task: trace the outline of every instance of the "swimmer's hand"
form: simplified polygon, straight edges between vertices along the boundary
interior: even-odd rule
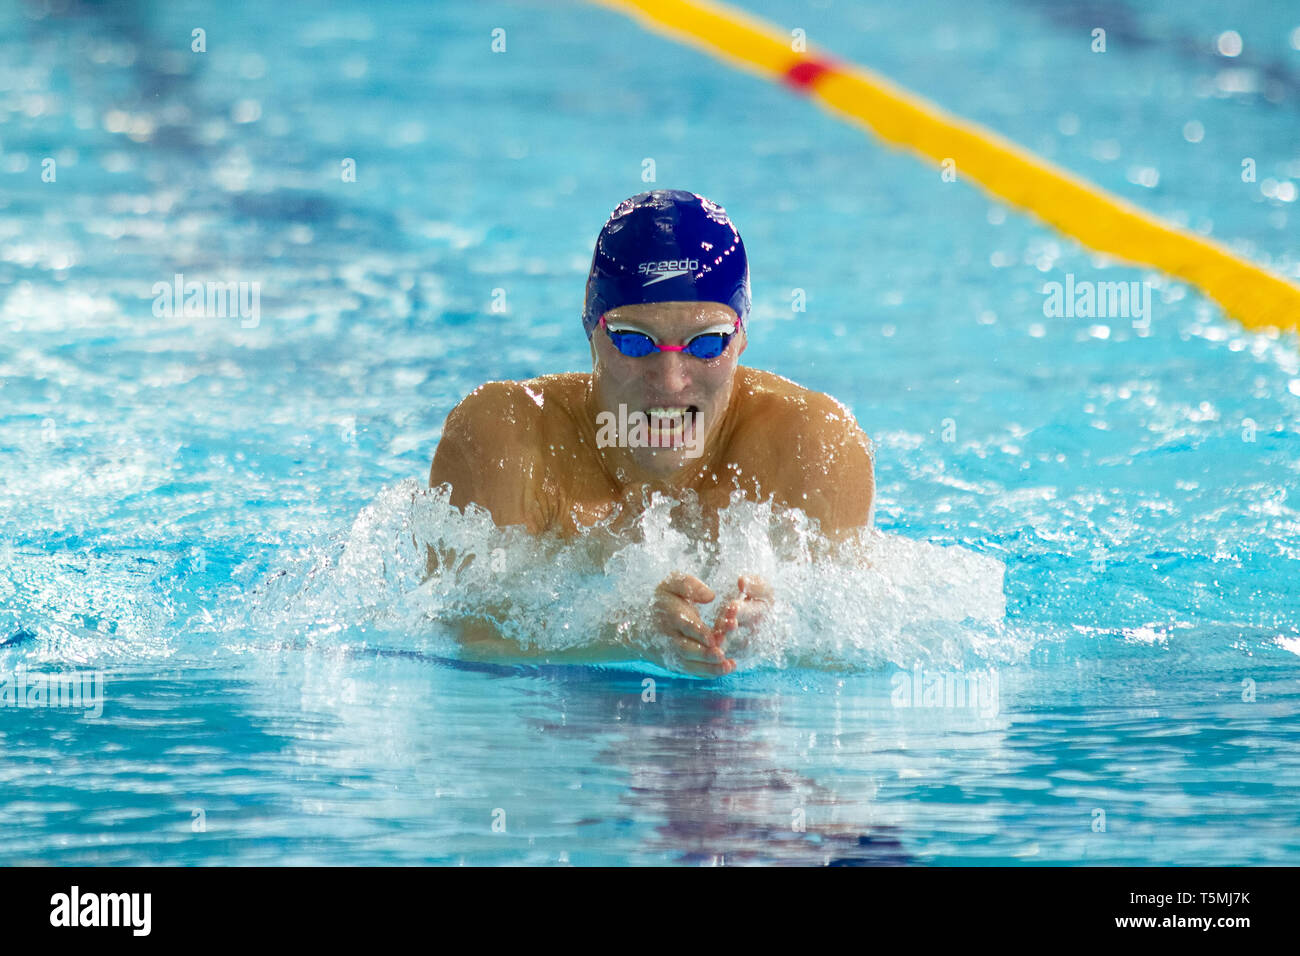
[[[719,609],[713,633],[716,644],[720,649],[725,644],[729,651],[743,650],[754,633],[772,607],[773,591],[765,579],[756,575],[745,575],[738,578],[737,593]]]
[[[663,654],[662,664],[668,669],[699,676],[716,677],[731,673],[737,664],[723,655],[714,631],[705,625],[695,604],[710,604],[715,598],[714,591],[693,575],[675,572],[658,585],[652,607],[652,621],[658,637],[667,639],[666,647],[660,640],[657,647]]]
[[[667,639],[663,662],[665,667],[698,676],[718,677],[736,670],[736,660],[727,657],[723,650],[724,643],[742,648],[771,605],[772,589],[762,578],[752,575],[738,578],[738,593],[719,609],[713,628],[707,627],[695,605],[711,603],[716,597],[714,591],[694,576],[679,572],[669,576],[656,588],[652,618],[659,635]]]

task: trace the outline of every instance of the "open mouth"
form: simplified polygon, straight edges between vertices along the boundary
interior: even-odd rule
[[[686,406],[657,406],[646,408],[644,412],[648,421],[650,438],[652,447],[680,447],[693,441],[701,419],[699,407],[695,405]]]

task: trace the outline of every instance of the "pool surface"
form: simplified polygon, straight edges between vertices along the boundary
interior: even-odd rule
[[[1189,285],[1111,261],[772,84],[585,3],[232,3],[0,7],[0,824],[0,864],[1210,864],[1300,864],[1300,345],[1295,334],[1248,333]],[[727,512],[717,547],[696,547],[661,502],[645,515],[636,540],[611,552],[499,532],[425,488],[446,413],[480,382],[591,368],[579,312],[592,241],[619,199],[654,187],[692,189],[724,204],[746,241],[756,298],[745,364],[774,371],[846,402],[877,446],[875,527],[838,560],[820,556],[800,518],[741,501]],[[1099,2],[1068,10],[1033,0],[860,4],[742,0],[741,6],[1011,139],[1109,191],[1300,282],[1300,18],[1293,6]],[[487,600],[507,604],[514,636],[548,649],[581,645],[609,615],[630,614],[668,570],[690,570],[718,588],[744,571],[766,574],[780,589],[772,626],[732,676],[712,682],[654,668],[463,661],[444,620]],[[1047,315],[1045,283],[1147,283],[1147,315]],[[442,539],[482,556],[459,575],[423,580],[423,544]],[[168,289],[178,282],[234,283],[232,309],[187,311]],[[84,677],[78,707],[17,693],[50,673]],[[1089,49],[1096,25],[1109,30],[1106,54]]]

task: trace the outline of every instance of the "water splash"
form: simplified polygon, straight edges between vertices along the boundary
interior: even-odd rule
[[[0,542],[0,674],[7,673],[20,663],[35,667],[46,664],[81,665],[125,662],[145,658],[167,658],[174,652],[171,623],[176,613],[172,596],[158,586],[165,569],[153,555],[104,553],[93,549],[41,552]]]
[[[742,669],[802,666],[852,670],[919,661],[951,665],[1021,656],[1023,639],[1010,637],[1004,629],[1003,563],[960,547],[943,547],[869,529],[838,545],[828,542],[802,512],[736,498],[720,512],[716,541],[698,533],[703,520],[697,502],[655,495],[631,522],[615,514],[573,540],[530,535],[520,528],[498,529],[482,508],[452,508],[446,489],[428,489],[409,479],[386,489],[358,515],[349,531],[312,552],[300,566],[274,575],[247,597],[247,617],[234,623],[241,628],[319,642],[341,633],[382,633],[385,640],[448,654],[458,651],[447,622],[463,617],[488,618],[524,651],[543,652],[589,647],[610,639],[611,628],[628,629],[647,622],[655,586],[674,571],[690,573],[712,587],[718,599],[701,610],[708,624],[723,601],[736,594],[739,575],[760,575],[774,585],[773,609],[736,659]]]

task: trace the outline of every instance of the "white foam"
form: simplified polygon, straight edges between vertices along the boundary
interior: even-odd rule
[[[390,639],[453,652],[450,630],[439,625],[461,615],[490,616],[503,634],[525,646],[557,651],[606,641],[610,625],[647,621],[655,586],[675,570],[693,574],[712,587],[719,599],[701,610],[710,625],[722,601],[734,595],[740,574],[761,575],[775,587],[772,613],[737,659],[742,668],[806,666],[854,669],[934,661],[956,666],[972,661],[1021,657],[1023,640],[1006,633],[1002,562],[957,546],[944,547],[868,529],[839,546],[827,542],[802,512],[736,499],[721,512],[716,545],[698,533],[700,514],[694,502],[655,497],[627,532],[613,534],[614,517],[572,541],[528,534],[521,528],[497,529],[487,513],[471,505],[463,514],[449,504],[447,493],[408,480],[384,490],[357,516],[349,533],[317,551],[303,567],[268,581],[253,597],[251,624],[282,637],[294,633],[320,639],[347,628],[379,629]],[[426,579],[427,546],[457,556]]]

